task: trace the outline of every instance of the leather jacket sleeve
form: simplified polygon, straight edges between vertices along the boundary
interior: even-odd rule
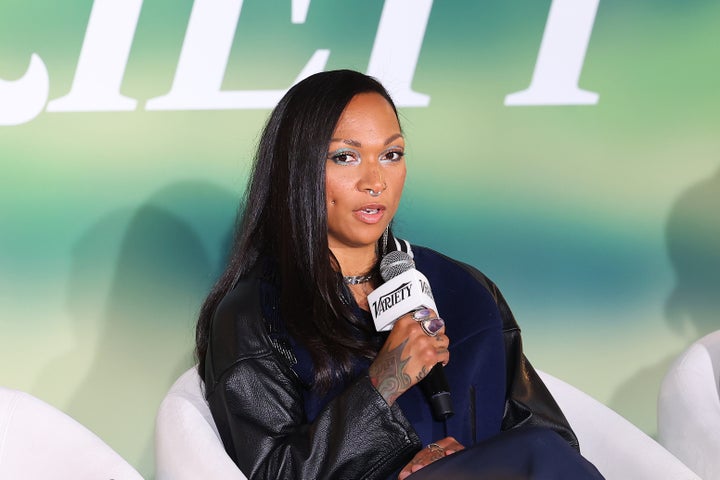
[[[389,406],[365,376],[358,378],[328,404],[311,423],[306,418],[303,405],[302,384],[289,364],[273,347],[268,338],[259,304],[256,281],[243,281],[221,303],[214,318],[206,364],[205,380],[211,412],[229,454],[249,479],[285,478],[310,479],[344,478],[361,479],[383,479],[406,464],[421,446],[419,439],[397,405]]]
[[[495,284],[475,268],[464,264],[466,269],[491,292],[497,304],[502,318],[506,360],[506,397],[504,414],[502,422],[502,431],[522,426],[539,426],[552,429],[565,439],[572,447],[579,451],[579,443],[566,418],[538,374],[523,353],[521,331],[506,301]]]
[[[520,329],[507,303],[498,289],[491,281],[487,280],[492,294],[496,299],[503,321],[503,332],[505,344],[507,370],[506,375],[506,384],[507,388],[505,410],[502,425],[503,430],[524,426],[538,426],[550,428],[558,433],[574,448],[579,451],[579,443],[566,418],[543,382],[524,354]]]

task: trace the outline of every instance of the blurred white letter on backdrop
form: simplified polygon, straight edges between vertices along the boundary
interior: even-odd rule
[[[382,12],[378,29],[369,62],[367,74],[379,78],[388,89],[394,101],[398,106],[407,107],[425,107],[429,105],[430,96],[413,91],[411,87],[430,14],[433,0],[386,0]],[[397,25],[403,25],[402,29],[398,30]]]
[[[270,108],[274,107],[286,90],[252,90],[222,91],[221,88],[242,7],[243,0],[195,0],[172,87],[168,94],[148,100],[146,110],[198,110]],[[320,72],[324,69],[330,54],[329,50],[317,50],[312,56],[298,76],[296,82],[314,73]]]
[[[546,25],[531,83],[528,89],[507,95],[505,99],[505,105],[512,106],[547,105],[595,105],[600,97],[597,93],[583,90],[578,87],[579,79],[600,0],[553,0]]]
[[[46,110],[52,112],[107,111],[133,111],[137,106],[137,100],[121,95],[120,91],[139,17],[143,0],[95,0],[92,8],[75,75],[70,93],[49,103]]]
[[[49,94],[49,77],[46,65],[37,54],[32,54],[28,69],[20,79],[13,81],[0,80],[0,126],[18,125],[29,121],[36,117],[44,108]]]
[[[301,24],[305,23],[311,0],[292,0],[292,8],[291,19],[293,24]]]

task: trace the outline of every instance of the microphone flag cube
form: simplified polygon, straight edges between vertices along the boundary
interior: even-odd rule
[[[437,310],[428,279],[419,271],[412,268],[390,279],[381,285],[368,295],[369,308],[377,331],[387,331],[391,329],[395,321],[400,317],[412,311],[423,308],[429,308],[437,312]]]

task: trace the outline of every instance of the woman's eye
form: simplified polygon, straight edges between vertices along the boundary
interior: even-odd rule
[[[389,151],[383,156],[382,160],[388,161],[392,162],[399,161],[404,157],[404,152],[402,151]]]
[[[355,152],[349,151],[339,151],[329,155],[330,159],[337,164],[341,165],[345,165],[359,163],[359,156]]]

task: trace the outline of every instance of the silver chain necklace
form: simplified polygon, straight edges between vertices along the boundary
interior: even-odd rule
[[[369,274],[353,276],[343,276],[343,280],[345,284],[350,285],[356,285],[366,283],[370,281],[373,277],[372,273]]]

